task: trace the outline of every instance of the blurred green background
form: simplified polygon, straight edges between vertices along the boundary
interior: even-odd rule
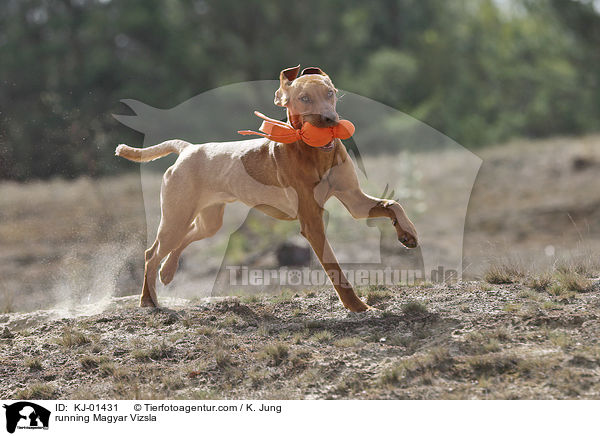
[[[58,176],[72,178],[82,174],[97,176],[122,171],[133,166],[113,157],[114,146],[121,141],[139,145],[143,137],[113,120],[111,113],[128,113],[118,100],[129,97],[159,108],[170,108],[206,90],[236,82],[277,78],[280,69],[298,64],[322,66],[339,88],[372,98],[418,118],[471,149],[519,137],[545,137],[560,134],[577,134],[599,130],[600,108],[600,3],[589,0],[391,0],[369,1],[345,0],[286,2],[277,1],[189,0],[3,0],[0,4],[0,179],[22,180]]]

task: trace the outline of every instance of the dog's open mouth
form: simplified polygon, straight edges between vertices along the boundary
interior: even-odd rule
[[[326,151],[328,152],[331,151],[334,147],[334,141],[336,140],[333,140],[324,146],[318,148],[321,150]]]

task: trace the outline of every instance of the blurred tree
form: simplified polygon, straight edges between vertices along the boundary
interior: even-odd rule
[[[171,107],[203,91],[233,82],[276,78],[280,69],[297,64],[322,66],[340,88],[370,97],[417,117],[466,146],[476,147],[518,136],[543,136],[597,131],[600,112],[600,18],[592,0],[381,0],[369,2],[355,0],[305,1],[291,5],[274,0],[128,0],[6,0],[0,3],[0,177],[21,180],[54,176],[74,177],[81,174],[96,176],[135,167],[112,156],[114,144],[121,142],[141,143],[139,135],[120,125],[109,114],[123,111],[118,100],[131,97],[161,108]],[[394,144],[371,148],[373,152],[394,151]]]

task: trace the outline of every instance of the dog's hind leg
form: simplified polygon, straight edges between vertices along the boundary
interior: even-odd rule
[[[223,223],[223,217],[225,204],[220,204],[212,205],[202,209],[198,216],[197,216],[188,232],[179,246],[170,252],[160,269],[160,280],[165,285],[171,282],[178,267],[179,259],[181,254],[186,247],[193,242],[213,236],[221,227]]]
[[[146,258],[145,267],[144,282],[140,299],[140,307],[158,307],[158,301],[155,289],[156,287],[156,279],[161,260],[174,249],[178,246],[185,235],[180,229],[184,229],[188,228],[189,224],[181,221],[178,225],[172,224],[164,225],[164,217],[160,225],[157,237],[151,248],[147,250],[145,254]]]
[[[149,249],[145,253],[145,264],[144,279],[141,296],[140,297],[140,307],[156,307],[158,304],[155,288],[156,270],[156,252],[159,244],[158,237]]]
[[[156,293],[156,278],[161,261],[167,255],[181,245],[186,233],[190,228],[194,218],[196,205],[192,202],[185,200],[191,196],[179,182],[170,178],[171,173],[167,170],[161,191],[161,220],[158,230],[156,239],[151,248],[145,252],[145,269],[144,280],[140,302],[141,307],[158,307],[158,301]]]

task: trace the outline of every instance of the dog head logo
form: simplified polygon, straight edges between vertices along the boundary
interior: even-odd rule
[[[364,192],[371,195],[381,194],[399,199],[419,233],[419,248],[410,252],[399,245],[393,227],[383,218],[356,221],[338,201],[329,201],[324,205],[327,236],[342,268],[413,268],[422,271],[421,279],[434,281],[440,271],[453,272],[455,279],[460,279],[463,271],[462,260],[463,233],[470,193],[481,164],[480,158],[440,132],[408,115],[370,99],[341,90],[337,108],[341,116],[355,124],[356,132],[344,144],[354,162],[360,185]],[[135,115],[113,115],[123,124],[144,134],[144,148],[177,137],[193,143],[240,141],[237,130],[257,124],[252,111],[259,109],[271,118],[282,119],[286,113],[273,105],[273,92],[279,88],[279,82],[267,80],[229,85],[196,96],[171,109],[157,109],[135,100],[122,100],[134,111]],[[216,235],[197,241],[185,252],[183,261],[194,262],[188,273],[185,266],[175,277],[175,290],[183,296],[197,295],[199,290],[206,296],[223,295],[236,288],[231,281],[233,265],[236,274],[244,274],[243,267],[269,269],[278,261],[277,248],[263,242],[289,224],[264,223],[260,207],[252,208],[240,202],[227,203],[223,217],[223,225]],[[146,215],[148,246],[152,245],[160,220],[160,188],[162,175],[178,156],[173,154],[141,165],[141,181]],[[240,167],[237,173],[246,190],[267,189],[256,173],[260,169]],[[163,283],[169,283],[175,270],[167,258],[160,277]],[[254,239],[253,228],[267,229],[274,226],[274,231],[264,230],[259,239]],[[431,183],[436,174],[449,174],[441,183]],[[297,235],[300,229],[291,227],[288,235]],[[296,193],[284,191],[275,196],[292,196]],[[313,256],[310,265],[319,268]],[[281,287],[280,279],[270,282]],[[229,142],[234,146],[241,147],[243,143]],[[241,260],[240,253],[251,256]],[[265,286],[257,285],[263,291]]]
[[[9,433],[14,433],[17,428],[22,429],[48,429],[51,412],[43,407],[31,402],[21,401],[23,402],[17,402],[10,405],[4,405],[6,417],[6,428]]]

